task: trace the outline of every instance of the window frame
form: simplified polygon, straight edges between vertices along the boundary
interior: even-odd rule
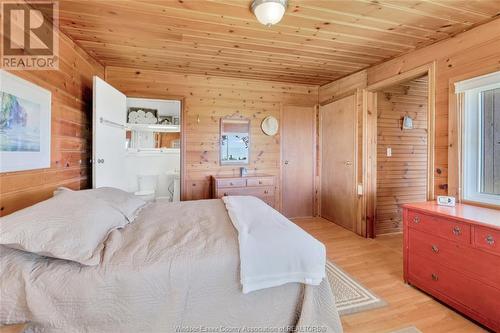
[[[500,88],[500,72],[496,72],[490,74],[455,83],[455,93],[464,93],[463,125],[461,130],[462,162],[462,174],[460,175],[462,183],[462,200],[465,201],[491,205],[500,206],[500,195],[484,193],[481,192],[482,171],[483,163],[482,155],[483,141],[483,114],[482,109],[483,105],[483,92],[486,91]]]

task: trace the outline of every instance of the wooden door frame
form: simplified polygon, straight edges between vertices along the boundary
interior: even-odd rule
[[[313,125],[312,145],[313,157],[313,172],[311,176],[312,178],[313,189],[312,212],[313,216],[295,217],[296,218],[312,217],[317,216],[316,197],[318,190],[316,182],[317,173],[316,169],[317,167],[316,163],[317,157],[316,147],[317,141],[317,130],[316,125],[318,105],[317,104],[308,106],[304,105],[284,104],[280,102],[280,135],[280,156],[279,181],[280,187],[279,210],[284,214],[283,206],[284,186],[284,153],[285,149],[284,144],[284,134],[286,131],[285,127],[283,126],[284,122],[284,110],[286,106],[295,107],[304,107],[312,109],[312,116],[311,114]]]
[[[427,169],[426,194],[427,200],[434,200],[434,171],[435,159],[434,155],[435,135],[435,115],[436,87],[436,62],[431,62],[372,84],[363,89],[363,183],[363,187],[364,199],[362,203],[366,218],[366,223],[367,237],[371,238],[375,238],[375,223],[376,207],[377,185],[377,167],[376,163],[377,145],[377,102],[376,93],[382,89],[417,78],[424,75],[428,75],[428,85],[427,90],[428,94],[427,117]]]
[[[357,193],[357,187],[360,181],[358,169],[359,163],[358,153],[359,145],[359,128],[358,101],[360,97],[361,91],[360,89],[353,89],[338,96],[338,97],[330,99],[326,102],[322,103],[317,106],[318,130],[318,150],[317,152],[318,156],[317,161],[318,165],[317,170],[318,176],[317,193],[317,215],[321,217],[321,187],[322,155],[321,157],[323,135],[322,134],[322,118],[321,107],[323,107],[330,104],[348,97],[352,97],[354,100],[354,123],[356,124],[354,132],[354,145],[356,149],[353,160],[354,179],[354,183],[356,186],[355,193]],[[363,236],[363,216],[361,216],[359,206],[361,197],[357,195],[357,199],[356,216],[357,220],[353,223],[353,229],[347,229]]]

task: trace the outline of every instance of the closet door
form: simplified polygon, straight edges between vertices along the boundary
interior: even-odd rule
[[[282,210],[284,215],[290,218],[301,217],[312,217],[314,214],[314,202],[315,152],[315,108],[311,106],[307,107],[285,105],[283,108],[282,119],[282,142],[283,152],[282,159],[283,163],[282,174]]]
[[[321,216],[350,230],[354,230],[356,223],[357,202],[356,197],[355,159],[356,153],[356,127],[355,96],[349,96],[321,107],[320,112],[320,157],[321,165],[320,210]]]
[[[93,188],[108,186],[127,190],[127,182],[124,165],[125,159],[125,142],[126,132],[124,127],[126,120],[126,96],[122,93],[98,77],[94,77],[93,84]]]

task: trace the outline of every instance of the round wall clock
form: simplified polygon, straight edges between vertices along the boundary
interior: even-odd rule
[[[261,127],[264,133],[269,136],[273,136],[277,134],[278,132],[279,127],[279,123],[277,119],[275,117],[271,116],[266,116],[268,117],[264,118],[261,124]]]

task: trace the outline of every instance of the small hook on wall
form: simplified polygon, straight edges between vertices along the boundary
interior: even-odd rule
[[[200,121],[200,117],[198,113],[197,118],[197,122],[199,125]]]

